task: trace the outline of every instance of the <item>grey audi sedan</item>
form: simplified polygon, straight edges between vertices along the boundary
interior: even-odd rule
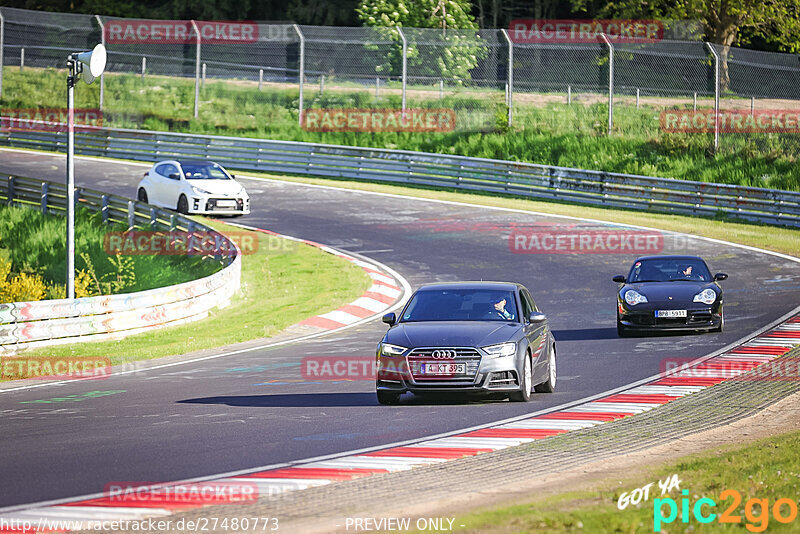
[[[390,327],[377,347],[377,362],[376,387],[378,401],[382,404],[396,404],[402,393],[449,392],[504,393],[513,401],[528,402],[532,392],[553,392],[556,384],[556,346],[545,316],[537,307],[529,291],[521,284],[500,282],[459,282],[430,284],[420,287],[412,296],[398,317],[392,312],[382,318]]]

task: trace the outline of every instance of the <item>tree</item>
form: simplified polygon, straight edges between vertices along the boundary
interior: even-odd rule
[[[399,74],[402,59],[400,45],[401,39],[394,27],[413,28],[405,32],[408,43],[408,64],[420,75],[435,78],[446,78],[462,83],[471,79],[470,72],[487,53],[486,46],[478,34],[478,26],[471,12],[471,3],[467,0],[361,0],[356,11],[365,25],[377,28],[386,28],[381,33],[398,44],[379,70]],[[416,31],[415,28],[436,29],[441,31]]]
[[[608,2],[595,13],[597,17],[661,19],[692,19],[701,21],[704,28],[705,39],[721,46],[720,59],[720,84],[724,91],[730,86],[730,80],[727,61],[731,45],[747,43],[750,37],[763,38],[766,42],[777,43],[782,50],[793,52],[800,50],[800,0],[655,0],[648,2],[637,0],[620,0]],[[574,8],[586,11],[594,10],[591,0],[572,0]]]

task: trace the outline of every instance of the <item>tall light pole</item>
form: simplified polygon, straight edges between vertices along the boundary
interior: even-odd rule
[[[66,266],[66,299],[75,299],[74,269],[75,261],[75,250],[74,233],[75,211],[74,160],[74,88],[77,78],[84,73],[83,79],[88,84],[92,83],[96,77],[100,76],[105,70],[107,56],[105,46],[99,43],[92,51],[72,54],[67,59],[68,72],[67,83],[67,121],[68,131],[66,201],[67,221]],[[84,65],[88,67],[88,72],[84,72]]]

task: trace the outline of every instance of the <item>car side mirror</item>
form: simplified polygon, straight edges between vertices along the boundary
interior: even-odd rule
[[[612,278],[612,279],[614,282],[621,283],[625,283],[626,281],[626,277],[623,275],[617,275]]]
[[[236,178],[237,177],[233,174],[228,175],[230,176],[230,178],[235,180]]]
[[[546,315],[540,312],[535,311],[530,313],[529,318],[530,322],[535,323],[537,323],[542,322],[546,320]]]
[[[179,173],[171,173],[168,177],[171,179],[176,180],[180,180],[181,177]]]
[[[391,326],[395,324],[397,319],[395,313],[388,313],[382,316],[382,322],[387,324]]]
[[[728,277],[728,275],[724,273],[716,273],[714,276],[714,280],[717,281],[722,281],[727,279]]]

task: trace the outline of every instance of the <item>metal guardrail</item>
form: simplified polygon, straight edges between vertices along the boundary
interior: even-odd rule
[[[212,159],[233,169],[391,182],[518,195],[542,199],[657,212],[707,216],[725,215],[762,223],[800,227],[800,193],[780,190],[652,177],[441,154],[284,141],[80,126],[82,131],[76,133],[76,153],[151,162],[163,159],[186,157]],[[12,129],[0,132],[0,146],[48,150],[66,150],[66,132],[26,129]],[[42,127],[57,131],[57,125],[42,123]]]
[[[178,214],[143,203],[79,187],[75,194],[76,204],[102,214],[103,221],[125,223],[129,229],[144,226],[156,230],[209,233],[224,243],[225,249],[236,252],[222,257],[227,265],[217,272],[204,278],[172,286],[133,293],[80,298],[9,303],[0,304],[0,353],[41,346],[124,336],[156,327],[181,323],[204,318],[212,308],[225,306],[240,286],[241,255],[233,243],[215,230]],[[7,176],[0,179],[0,202],[8,205],[23,206],[38,209],[44,213],[66,213],[66,186],[62,184],[15,176]],[[189,240],[190,249],[202,252],[198,244]]]

